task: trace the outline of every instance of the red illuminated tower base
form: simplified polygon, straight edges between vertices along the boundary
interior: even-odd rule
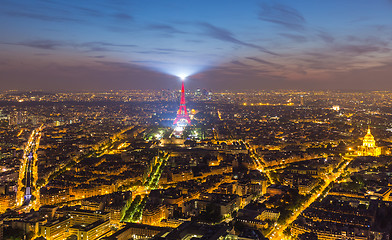
[[[183,126],[190,125],[191,123],[191,121],[189,115],[188,115],[186,106],[185,101],[184,85],[184,81],[182,81],[181,97],[179,111],[178,109],[177,116],[172,124],[176,125],[180,125]]]

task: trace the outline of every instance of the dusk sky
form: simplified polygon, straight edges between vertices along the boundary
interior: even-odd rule
[[[1,0],[0,15],[0,73],[1,89],[33,90],[82,91],[89,90],[154,89],[179,88],[178,75],[189,75],[187,86],[191,88],[203,88],[216,90],[269,89],[337,89],[392,90],[392,0],[333,0],[325,1],[303,0],[269,1],[243,0],[141,0],[73,1],[37,0],[15,1]]]

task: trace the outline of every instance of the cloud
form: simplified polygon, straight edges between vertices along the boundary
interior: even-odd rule
[[[134,51],[135,53],[146,54],[158,54],[162,55],[167,54],[171,54],[188,53],[192,53],[195,51],[183,50],[171,48],[155,48],[151,50],[138,51]]]
[[[131,61],[131,63],[138,64],[155,65],[169,65],[173,63],[159,61],[149,60],[132,60],[134,61]]]
[[[335,39],[334,38],[333,36],[323,31],[319,31],[317,35],[317,36],[325,42],[328,43],[333,43]]]
[[[72,6],[73,8],[78,10],[84,15],[86,15],[94,17],[104,17],[104,14],[101,12],[95,9],[88,8],[75,6]]]
[[[381,47],[376,45],[369,44],[367,44],[362,45],[341,45],[335,46],[335,50],[340,52],[344,52],[348,54],[356,55],[360,55],[373,52],[384,52],[382,53],[390,52],[390,49],[385,47]]]
[[[303,30],[305,27],[306,20],[296,9],[276,3],[272,4],[263,3],[261,7],[259,14],[259,19],[263,21],[270,22],[281,26],[291,30]]]
[[[65,42],[50,40],[34,40],[32,41],[26,41],[17,43],[1,42],[0,43],[1,44],[10,45],[23,46],[28,47],[41,49],[48,50],[53,50],[57,49],[66,45],[66,43]]]
[[[191,39],[189,39],[184,41],[194,43],[200,43],[205,42],[201,40]]]
[[[92,52],[96,51],[100,52],[107,51],[119,51],[111,48],[132,48],[136,47],[136,45],[130,44],[118,44],[105,42],[97,41],[95,42],[87,42],[80,44],[76,44],[75,47],[80,47],[86,49],[86,51]]]
[[[136,67],[136,66],[129,63],[121,62],[105,61],[98,60],[94,62],[107,66],[111,68],[120,69],[131,69],[129,68],[135,69]]]
[[[186,32],[177,29],[172,26],[165,24],[150,24],[152,25],[148,25],[145,29],[150,30],[155,30],[164,32],[170,34],[182,34]]]
[[[286,33],[282,33],[278,34],[280,35],[296,42],[302,43],[300,42],[306,42],[307,40],[307,38],[301,35],[292,34]]]
[[[281,66],[281,65],[267,61],[256,57],[249,57],[245,58],[262,64],[278,67]]]
[[[184,50],[169,48],[156,48],[156,50],[160,51],[169,52],[184,53],[195,52],[193,51]]]
[[[64,43],[59,41],[45,40],[35,40],[37,41],[32,41],[22,42],[18,44],[21,45],[41,49],[52,50],[56,49],[59,47],[64,46]]]
[[[362,45],[374,45],[386,47],[389,45],[389,42],[382,39],[381,39],[384,35],[375,36],[363,37],[349,35],[345,38],[351,43],[354,43]],[[379,37],[381,36],[381,38]]]
[[[211,37],[219,40],[236,44],[257,49],[263,52],[268,53],[272,55],[279,55],[262,47],[254,44],[253,44],[242,41],[234,37],[232,33],[226,29],[217,27],[208,23],[200,23],[199,25],[203,27],[205,34]]]
[[[243,63],[237,60],[232,61],[230,63],[234,65],[236,65],[242,67],[249,67],[249,65]]]
[[[248,89],[267,89],[282,88],[282,86],[286,86],[286,83],[289,82],[282,77],[275,75],[269,71],[264,69],[241,66],[237,68],[233,68],[232,64],[236,64],[238,62],[230,62],[230,64],[226,64],[218,66],[213,67],[205,71],[201,74],[197,74],[194,76],[197,80],[198,86],[204,86],[210,89],[222,89],[226,90],[231,89],[239,90]],[[212,78],[215,81],[211,81]]]
[[[16,43],[0,42],[0,44],[12,45],[29,47],[34,48],[48,50],[55,50],[61,48],[74,48],[89,52],[99,51],[103,52],[104,51],[109,51],[115,52],[120,51],[116,48],[133,48],[137,45],[129,44],[119,44],[99,41],[95,42],[76,43],[60,41],[45,39],[47,40],[33,40]]]
[[[86,42],[81,44],[80,46],[102,46],[119,47],[123,47],[132,48],[137,46],[138,45],[128,44],[120,44],[105,42],[100,41],[97,41],[93,42]]]
[[[35,13],[30,13],[14,11],[9,11],[11,12],[6,12],[7,15],[14,17],[22,17],[27,18],[44,21],[55,22],[74,22],[78,23],[82,22],[80,19],[70,18],[69,17],[55,16],[41,14]]]
[[[305,69],[309,72],[326,74],[330,74],[338,72],[345,72],[362,69],[369,69],[378,66],[382,66],[390,57],[391,50],[388,44],[374,37],[366,38],[352,36],[348,36],[344,42],[337,42],[332,44],[328,44],[325,48],[319,48],[297,54],[295,58],[290,59],[285,65],[292,69],[296,66]]]
[[[170,52],[154,51],[135,51],[135,53],[144,54],[155,54],[164,55],[171,54]]]
[[[107,57],[103,55],[98,55],[96,56],[90,56],[90,58],[94,58],[101,59],[99,58],[103,58]]]
[[[130,15],[126,13],[116,13],[118,14],[114,14],[113,17],[118,20],[123,21],[130,21],[134,20],[133,16]]]

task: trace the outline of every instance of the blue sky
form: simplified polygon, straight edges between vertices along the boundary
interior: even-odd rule
[[[392,1],[384,0],[371,1],[367,0],[297,1],[216,0],[212,1],[149,0],[65,1],[13,1],[3,0],[0,12],[0,80],[4,89],[85,90],[130,89],[156,89],[177,87],[178,83],[175,75],[184,74],[190,75],[188,85],[192,88],[225,89],[285,89],[289,88],[308,89],[392,89],[391,80]]]

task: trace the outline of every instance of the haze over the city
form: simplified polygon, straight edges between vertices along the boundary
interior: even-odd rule
[[[0,79],[3,90],[56,90],[65,91],[178,88],[179,82],[175,75],[191,75],[186,83],[189,88],[224,89],[234,90],[251,89],[342,89],[365,90],[392,90],[391,77],[392,1],[382,0],[287,1],[199,1],[108,1],[11,1],[5,0],[1,2],[0,17]]]

